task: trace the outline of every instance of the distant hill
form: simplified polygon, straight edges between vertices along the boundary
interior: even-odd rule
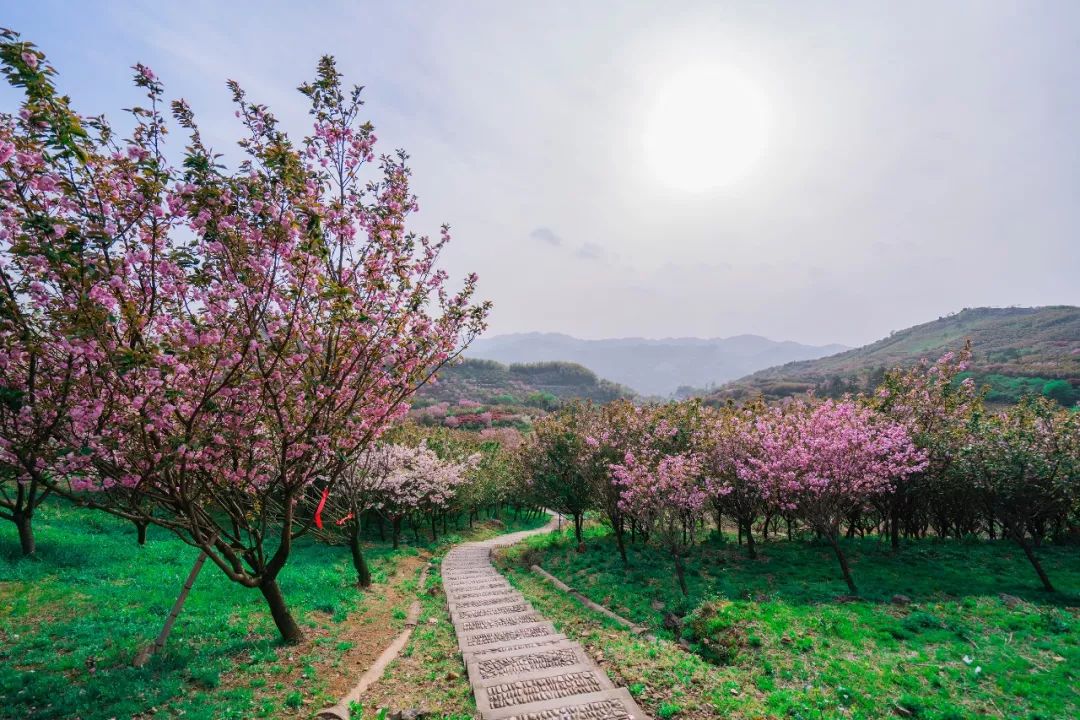
[[[967,338],[972,341],[973,357],[971,373],[978,383],[990,385],[990,401],[1013,402],[1023,393],[1042,393],[1056,397],[1064,404],[1072,406],[1070,390],[1080,399],[1080,309],[1069,305],[1031,308],[973,308],[900,331],[869,345],[814,360],[788,363],[756,372],[726,385],[707,395],[714,400],[741,399],[761,393],[771,400],[812,390],[819,395],[836,396],[845,392],[875,388],[887,369],[914,364],[922,359],[935,360],[947,351],[961,348]]]
[[[601,378],[589,369],[578,364],[567,362],[548,362],[506,365],[492,360],[466,358],[457,364],[449,365],[441,370],[436,381],[427,385],[417,393],[417,399],[433,403],[448,402],[452,404],[467,402],[508,406],[519,405],[545,408],[567,399],[584,399],[602,403],[634,395],[629,389]]]
[[[683,386],[705,387],[714,386],[766,367],[791,361],[817,358],[847,349],[841,345],[812,346],[749,335],[710,339],[688,338],[651,339],[635,338],[585,340],[558,333],[520,333],[479,339],[469,347],[469,357],[495,360],[505,363],[532,363],[544,361],[568,361],[586,366],[600,375],[628,387],[641,394],[666,397],[673,394]]]

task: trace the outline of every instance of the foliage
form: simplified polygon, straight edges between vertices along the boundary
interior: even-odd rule
[[[408,410],[406,399],[483,328],[489,304],[472,304],[475,275],[453,294],[437,261],[450,236],[446,226],[436,241],[410,232],[405,223],[416,208],[404,152],[375,160],[373,127],[359,121],[360,88],[346,89],[331,57],[320,61],[316,80],[299,88],[309,101],[313,132],[295,147],[266,107],[250,102],[236,83],[229,84],[244,130],[245,159],[235,171],[226,170],[202,141],[193,114],[183,101],[173,102],[173,116],[190,135],[180,169],[167,164],[163,85],[147,67],[135,66],[135,84],[146,92],[148,107],[132,109],[136,130],[121,146],[103,120],[83,122],[47,82],[52,70],[10,32],[2,55],[8,78],[27,95],[19,116],[0,119],[4,180],[0,185],[0,220],[7,313],[3,331],[6,396],[42,400],[12,403],[3,430],[3,481],[32,482],[18,466],[32,465],[54,488],[142,524],[159,524],[200,549],[233,581],[262,591],[285,639],[300,638],[276,582],[296,538],[312,521],[301,516],[316,479],[331,486],[374,439]],[[33,434],[34,454],[16,447]],[[71,131],[85,125],[94,133]]]
[[[584,415],[581,406],[574,406],[565,412],[544,418],[537,422],[533,432],[521,448],[521,465],[530,496],[543,506],[571,516],[580,542],[585,512],[592,506],[593,488],[586,474],[587,456],[585,450]]]
[[[840,538],[875,533],[889,536],[894,551],[899,551],[901,538],[924,537],[931,529],[941,537],[996,536],[1000,530],[1017,540],[1047,589],[1053,588],[1039,564],[1036,548],[1047,539],[1066,540],[1078,517],[1077,468],[1080,462],[1076,415],[1046,399],[1028,400],[997,415],[987,415],[972,379],[958,380],[971,358],[970,348],[929,363],[884,373],[881,386],[873,395],[820,400],[812,396],[771,407],[761,402],[712,409],[694,401],[637,406],[622,401],[600,407],[572,403],[538,424],[535,436],[523,447],[521,468],[538,501],[573,516],[580,537],[582,516],[589,510],[599,510],[612,528],[624,563],[626,534],[664,547],[674,563],[677,583],[685,592],[684,558],[692,554],[696,529],[710,515],[721,533],[725,516],[733,520],[753,559],[757,532],[764,538],[784,521],[789,539],[807,532],[830,543],[850,592],[858,593]]]

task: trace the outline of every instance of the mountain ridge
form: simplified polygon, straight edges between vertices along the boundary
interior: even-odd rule
[[[557,332],[526,332],[500,335],[475,340],[467,352],[467,357],[492,360],[508,364],[562,361],[581,364],[603,377],[626,386],[643,395],[669,396],[686,386],[714,386],[757,370],[788,361],[815,358],[845,350],[847,346],[836,344],[816,346],[789,341],[775,341],[760,335],[744,334],[723,338],[699,338],[691,337],[651,338],[635,337],[584,339]]]

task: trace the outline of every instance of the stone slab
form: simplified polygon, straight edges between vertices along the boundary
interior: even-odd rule
[[[568,668],[553,668],[521,674],[510,678],[500,678],[488,681],[479,681],[473,685],[477,708],[482,717],[488,717],[494,712],[502,709],[534,703],[596,693],[614,688],[612,684],[603,672],[590,663]]]
[[[504,654],[527,649],[532,649],[563,644],[572,643],[565,635],[558,634],[550,636],[521,640],[511,640],[493,644],[482,648],[471,648],[461,652],[467,665],[478,660],[494,657]]]
[[[521,612],[496,615],[460,621],[454,626],[461,632],[470,632],[480,630],[486,630],[511,627],[519,624],[544,621],[544,617],[534,610]]]
[[[515,601],[510,601],[497,605],[459,610],[454,610],[450,612],[451,618],[454,623],[464,620],[518,612],[523,612],[531,609],[531,605],[523,599]]]
[[[508,585],[497,585],[493,587],[488,587],[476,588],[475,586],[462,590],[443,588],[449,604],[486,595],[494,595],[515,590],[513,587]]]
[[[461,589],[471,586],[502,581],[502,577],[496,574],[487,574],[480,576],[472,576],[461,578],[457,577],[443,578],[443,586],[455,589]]]
[[[521,593],[515,590],[511,590],[489,595],[464,600],[457,602],[449,603],[451,610],[463,610],[479,609],[485,607],[502,604],[523,598]]]
[[[647,720],[647,717],[624,687],[587,694],[572,696],[568,698],[549,700],[491,710],[481,715],[484,720]]]
[[[510,640],[528,640],[557,634],[551,622],[538,622],[518,625],[504,630],[486,630],[482,631],[458,633],[459,648],[463,651],[482,649],[487,646]]]
[[[462,581],[460,580],[443,580],[443,587],[453,586],[455,589],[474,588],[482,588],[491,585],[509,585],[510,583],[500,576],[489,578],[485,578],[477,580],[470,579]]]
[[[568,641],[539,646],[509,650],[502,652],[493,652],[473,658],[467,665],[468,677],[473,681],[483,681],[551,668],[564,668],[591,662],[582,647],[576,643]]]

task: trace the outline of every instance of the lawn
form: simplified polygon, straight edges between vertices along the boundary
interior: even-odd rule
[[[132,525],[108,516],[54,503],[44,505],[35,520],[39,551],[36,560],[20,558],[14,525],[0,524],[0,697],[0,718],[80,718],[84,720],[162,716],[212,720],[259,717],[307,717],[345,692],[404,624],[405,610],[416,593],[416,579],[426,557],[438,557],[450,543],[544,523],[547,517],[479,523],[474,530],[448,535],[435,544],[407,544],[392,550],[387,542],[372,541],[366,549],[376,583],[366,592],[358,592],[348,550],[301,539],[280,579],[284,595],[307,637],[300,646],[282,646],[260,593],[234,584],[208,562],[198,579],[165,649],[141,670],[130,666],[135,653],[157,634],[198,553],[164,530],[150,529],[146,546],[137,546]]]
[[[667,718],[733,717],[738,718],[1065,718],[1080,717],[1080,554],[1075,547],[1048,547],[1040,551],[1048,571],[1062,592],[1045,594],[1019,549],[1005,543],[921,541],[907,545],[896,556],[874,538],[848,541],[853,573],[862,593],[859,599],[849,598],[831,549],[808,541],[763,543],[759,560],[750,560],[730,538],[722,542],[713,532],[688,560],[689,598],[681,597],[668,556],[653,548],[631,547],[629,568],[624,568],[610,535],[601,527],[590,528],[586,553],[578,554],[567,535],[532,539],[508,552],[505,562],[514,582],[556,623],[585,642],[656,717]],[[556,593],[524,568],[534,562],[593,599],[650,628],[663,639],[655,644],[636,638]],[[663,617],[671,612],[684,617],[681,631],[664,630]],[[674,643],[678,635],[687,642],[685,650]]]

